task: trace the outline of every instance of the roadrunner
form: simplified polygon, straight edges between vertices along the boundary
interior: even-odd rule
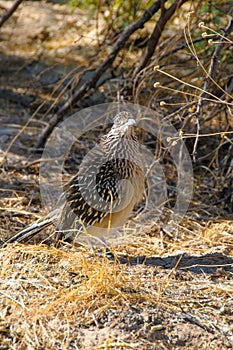
[[[73,232],[74,228],[81,225],[88,234],[97,236],[103,232],[103,230],[123,226],[131,213],[134,207],[142,198],[144,190],[144,173],[142,167],[142,163],[138,140],[134,132],[135,121],[130,113],[124,111],[119,113],[115,116],[113,125],[109,132],[101,138],[99,144],[90,151],[81,163],[78,173],[69,182],[64,185],[64,190],[58,208],[8,239],[4,243],[27,241],[49,225],[54,224],[58,229],[60,233],[59,239],[66,238],[64,233],[70,230]]]

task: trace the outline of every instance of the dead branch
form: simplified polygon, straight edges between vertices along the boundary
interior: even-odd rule
[[[165,26],[169,20],[174,14],[178,8],[182,6],[188,0],[177,0],[167,9],[166,10],[164,6],[161,6],[161,14],[159,19],[149,40],[148,41],[145,55],[141,58],[141,60],[139,64],[136,68],[133,74],[133,77],[137,77],[136,76],[148,63],[154,52],[160,38]]]
[[[65,112],[76,102],[85,96],[86,93],[92,89],[95,88],[98,81],[102,74],[111,66],[120,50],[123,48],[126,42],[133,33],[140,28],[143,28],[144,24],[161,8],[162,1],[165,2],[168,0],[158,0],[150,7],[145,11],[141,18],[136,21],[130,25],[123,31],[118,39],[115,43],[109,55],[106,59],[96,70],[92,78],[88,80],[76,90],[71,98],[58,110],[57,114],[52,117],[48,126],[43,133],[39,139],[37,146],[39,148],[43,147],[45,143],[47,138],[51,133],[54,128],[63,118]],[[181,1],[187,1],[183,0]]]
[[[217,84],[215,80],[217,74],[217,70],[219,66],[219,56],[224,46],[222,41],[226,40],[222,36],[219,40],[217,45],[211,58],[211,61],[207,78],[206,79],[204,84],[203,91],[200,96],[200,98],[204,97],[206,91],[211,91],[210,88],[211,83],[216,86]],[[224,36],[226,37],[232,32],[233,28],[233,18],[232,15],[225,30],[224,31]]]
[[[217,44],[211,59],[209,70],[204,84],[203,90],[200,94],[197,105],[196,112],[195,112],[197,124],[197,136],[193,149],[193,156],[195,157],[197,147],[199,131],[200,127],[200,117],[201,109],[204,99],[205,96],[206,98],[206,91],[212,91],[214,86],[220,87],[219,86],[216,80],[217,70],[219,66],[219,56],[223,47],[223,41],[225,40],[223,36],[219,40],[218,44]],[[231,14],[231,17],[226,28],[224,31],[225,38],[226,37],[232,32],[233,28],[233,17]]]
[[[2,27],[2,26],[11,16],[16,10],[18,7],[23,1],[24,0],[15,0],[15,1],[10,9],[6,11],[4,15],[0,18],[0,27]]]

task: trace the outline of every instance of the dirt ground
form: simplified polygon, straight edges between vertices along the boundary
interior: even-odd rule
[[[55,248],[53,239],[45,244],[40,243],[46,234],[51,234],[53,229],[48,229],[43,235],[26,244],[10,244],[0,250],[1,277],[0,284],[0,350],[13,349],[178,349],[233,349],[233,228],[232,215],[223,209],[213,208],[205,215],[195,216],[194,211],[186,216],[172,232],[161,224],[154,225],[153,220],[147,222],[143,231],[138,232],[135,228],[130,237],[112,246],[110,257],[86,245],[75,246],[67,243]],[[21,5],[13,16],[2,28],[0,35],[0,163],[0,221],[1,239],[5,239],[46,213],[40,202],[38,160],[42,154],[36,147],[36,141],[49,120],[48,110],[57,99],[63,88],[78,71],[87,67],[89,62],[95,60],[95,43],[96,27],[85,11],[50,2],[38,1],[28,1]],[[9,8],[12,2],[0,1],[0,11]],[[89,19],[91,25],[87,35],[83,35],[83,28]],[[59,103],[63,102],[69,94],[69,88],[59,99]],[[102,94],[98,93],[93,97],[104,103]],[[209,213],[216,213],[211,218]]]

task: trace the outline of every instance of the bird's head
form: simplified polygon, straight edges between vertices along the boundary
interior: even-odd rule
[[[125,137],[133,135],[133,127],[136,123],[136,122],[131,113],[124,111],[122,111],[116,115],[114,119],[114,123],[111,130],[112,130],[113,133],[117,133],[118,137]]]
[[[138,147],[137,138],[134,132],[134,126],[136,122],[131,113],[123,111],[116,115],[113,121],[113,125],[108,134],[102,137],[102,145],[107,155],[109,154],[112,158],[121,158],[128,159],[133,154],[138,154]]]
[[[116,137],[118,139],[127,139],[134,138],[134,130],[133,126],[137,123],[131,113],[124,111],[119,113],[118,113],[113,120],[113,125],[108,135],[108,137],[112,138]]]

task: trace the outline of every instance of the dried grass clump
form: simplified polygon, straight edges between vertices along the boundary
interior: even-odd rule
[[[137,275],[133,277],[125,265],[110,261],[105,257],[98,259],[83,249],[67,251],[45,246],[28,246],[14,245],[1,250],[1,306],[5,324],[11,325],[10,335],[18,344],[39,346],[40,342],[38,339],[42,339],[43,344],[52,345],[55,338],[58,342],[67,337],[64,333],[68,332],[69,327],[87,327],[100,317],[105,310],[111,308],[116,310],[125,304],[132,303],[141,298],[139,288],[142,283]]]
[[[186,218],[184,226],[180,225],[176,237],[172,237],[163,232],[158,238],[158,231],[134,236],[134,241],[123,243],[117,246],[113,246],[111,250],[115,258],[108,258],[104,255],[100,256],[85,246],[78,247],[66,245],[60,249],[43,245],[10,245],[0,250],[1,276],[0,302],[1,308],[1,328],[4,344],[17,344],[16,348],[24,349],[61,347],[65,349],[71,348],[71,343],[80,349],[103,348],[122,348],[145,342],[149,347],[156,334],[165,339],[174,322],[180,324],[189,322],[197,328],[201,328],[211,335],[217,332],[220,340],[224,334],[227,342],[231,336],[230,320],[233,315],[231,310],[233,291],[231,280],[233,261],[233,244],[228,237],[232,234],[233,226],[231,222],[217,223],[194,229],[191,236],[191,229],[196,226]]]

